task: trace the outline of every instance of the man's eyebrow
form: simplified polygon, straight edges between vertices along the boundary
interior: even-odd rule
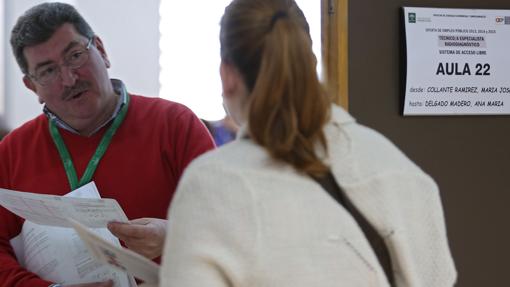
[[[66,56],[64,55],[68,53],[67,52],[76,46],[81,44],[79,41],[75,40],[73,40],[67,45],[61,53],[61,55]],[[49,65],[54,63],[54,61],[48,60],[37,64],[34,69],[35,70],[36,70],[44,66]]]
[[[36,71],[40,68],[44,66],[49,65],[54,63],[54,61],[48,60],[37,64],[34,69],[34,71]]]
[[[74,47],[81,44],[79,41],[75,40],[73,41],[71,41],[64,49],[61,54],[64,56],[65,54]]]

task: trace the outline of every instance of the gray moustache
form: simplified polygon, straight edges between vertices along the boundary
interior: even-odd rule
[[[79,82],[78,82],[72,87],[68,88],[63,92],[62,97],[63,100],[66,100],[89,89],[90,85],[91,86],[89,82],[81,81]]]

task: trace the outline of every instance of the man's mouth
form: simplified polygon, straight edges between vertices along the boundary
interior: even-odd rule
[[[65,101],[70,101],[75,100],[80,98],[88,91],[90,87],[90,83],[83,81],[79,81],[81,82],[77,82],[74,86],[70,88],[65,91],[64,92],[62,99]]]
[[[66,100],[74,100],[79,98],[87,91],[85,90],[75,93],[72,94],[67,97]]]
[[[80,92],[73,96],[72,95],[72,99],[76,99],[80,97],[84,94],[85,91],[81,92]]]

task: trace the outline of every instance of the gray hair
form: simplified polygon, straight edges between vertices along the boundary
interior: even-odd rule
[[[17,62],[21,70],[24,74],[28,74],[28,64],[23,52],[25,47],[34,46],[45,42],[50,39],[56,30],[66,23],[72,24],[79,34],[88,38],[94,37],[94,33],[91,27],[73,6],[63,3],[53,2],[55,3],[43,3],[35,6],[26,11],[23,15],[19,17],[11,32],[10,44]]]

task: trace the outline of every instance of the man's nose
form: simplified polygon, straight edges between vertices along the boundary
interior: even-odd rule
[[[60,75],[62,82],[63,85],[69,87],[74,85],[78,77],[78,76],[75,70],[72,68],[65,66],[61,66],[60,69]]]

